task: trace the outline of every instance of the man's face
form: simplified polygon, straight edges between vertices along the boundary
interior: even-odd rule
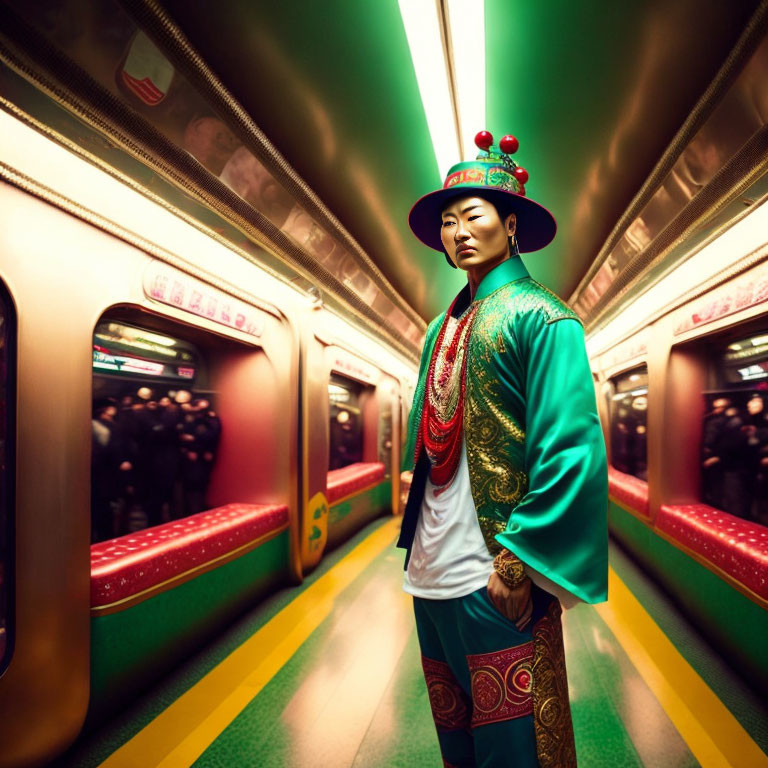
[[[509,254],[508,237],[515,232],[516,216],[510,213],[502,222],[496,209],[489,201],[477,196],[469,196],[452,201],[442,212],[441,235],[442,244],[449,257],[457,267],[467,270],[502,261]]]

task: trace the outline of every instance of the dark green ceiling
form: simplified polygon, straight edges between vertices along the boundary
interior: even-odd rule
[[[559,223],[559,237],[544,251],[526,258],[532,274],[567,299],[615,224],[727,56],[757,4],[751,0],[668,0],[661,2],[486,0],[487,123],[479,126],[499,136],[510,131],[520,139],[519,161],[531,172],[527,194],[552,209]],[[397,1],[340,0],[285,2],[163,0],[163,6],[263,131],[365,249],[396,288],[426,320],[439,313],[462,283],[462,275],[448,268],[442,258],[413,239],[405,219],[414,200],[441,184]]]

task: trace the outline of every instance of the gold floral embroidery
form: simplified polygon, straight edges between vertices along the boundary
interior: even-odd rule
[[[534,720],[539,765],[543,768],[576,768],[577,762],[569,700],[561,620],[562,609],[558,601],[553,598],[546,614],[538,621],[533,630],[534,640],[533,682]]]
[[[494,556],[500,552],[503,547],[496,541],[495,536],[505,530],[506,526],[506,520],[482,516],[478,518],[481,531],[489,551]]]
[[[504,531],[514,511],[528,490],[528,477],[525,468],[525,373],[528,362],[516,339],[517,319],[535,312],[540,314],[547,323],[566,318],[580,319],[559,297],[532,279],[526,278],[507,283],[484,299],[472,303],[466,312],[476,311],[467,349],[466,394],[464,418],[464,431],[472,492],[482,530],[490,552],[495,554],[499,548],[494,536]],[[426,397],[426,366],[430,360],[423,360],[409,425],[409,460],[412,455]],[[432,342],[444,318],[443,314],[430,324],[426,338]],[[455,409],[454,388],[450,386],[451,398],[444,403],[446,415]]]
[[[566,318],[572,318],[583,324],[578,315],[554,293],[540,283],[531,278],[508,283],[489,296],[486,300],[493,299],[504,303],[505,316],[509,319],[510,314],[523,315],[532,312],[539,312],[547,323]]]
[[[525,469],[525,373],[528,362],[515,337],[516,319],[532,312],[540,312],[546,322],[577,316],[555,294],[531,279],[523,279],[506,284],[482,300],[475,303],[478,307],[469,341],[464,428],[472,492],[486,542],[492,554],[499,548],[493,537],[504,530],[516,507],[528,491],[528,476]]]
[[[470,354],[467,376],[465,420],[465,436],[471,486],[486,543],[491,553],[499,549],[494,536],[504,530],[512,510],[527,492],[528,479],[524,469],[524,430],[506,406],[495,364],[500,343],[509,354],[510,349],[503,345],[502,327],[508,320],[510,311],[505,290],[500,290],[480,302],[470,341]],[[496,525],[490,528],[489,521],[496,521]]]

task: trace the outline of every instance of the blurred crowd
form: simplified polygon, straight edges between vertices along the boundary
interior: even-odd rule
[[[713,399],[704,419],[702,443],[702,501],[712,506],[742,518],[768,525],[768,416],[763,395],[755,393],[745,396],[735,393],[731,396],[719,396]]]
[[[362,420],[359,408],[331,402],[330,407],[330,419],[329,470],[338,469],[363,460],[363,445]]]
[[[153,399],[154,392],[142,386],[135,393],[102,402],[94,410],[92,421],[92,542],[101,541],[150,526],[203,511],[210,478],[216,459],[221,431],[220,419],[207,398],[194,398],[191,392],[181,390]]]
[[[646,425],[647,397],[625,394],[622,399],[614,403],[614,411],[611,423],[612,430],[611,439],[612,463],[615,468],[623,472],[647,481],[647,430]]]

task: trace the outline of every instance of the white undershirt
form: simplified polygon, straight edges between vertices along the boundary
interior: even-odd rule
[[[493,559],[488,551],[478,522],[471,491],[465,446],[462,442],[461,456],[457,471],[451,483],[438,491],[428,477],[404,582],[404,590],[415,596],[430,599],[447,599],[465,596],[486,585],[493,569]]]
[[[465,445],[462,441],[460,461],[452,483],[438,491],[428,477],[419,517],[404,578],[404,590],[413,596],[429,599],[449,599],[465,596],[487,585],[493,569],[493,558],[489,552],[480,528],[472,495]],[[536,585],[558,598],[565,609],[582,601],[539,572],[525,565],[526,573]]]

